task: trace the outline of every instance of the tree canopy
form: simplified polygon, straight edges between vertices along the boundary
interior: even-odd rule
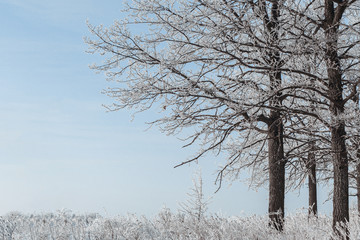
[[[259,184],[269,180],[269,214],[277,229],[282,230],[282,220],[284,216],[285,174],[287,168],[289,186],[297,186],[297,182],[309,173],[309,166],[306,162],[307,153],[312,153],[319,169],[326,177],[330,171],[334,182],[334,224],[348,221],[348,169],[349,163],[347,141],[358,136],[356,122],[359,118],[358,103],[352,100],[357,96],[360,79],[359,65],[360,35],[360,4],[358,0],[338,1],[287,0],[283,1],[194,0],[188,1],[136,0],[127,6],[128,18],[117,21],[110,27],[88,25],[93,37],[86,39],[90,52],[105,55],[107,59],[101,64],[91,66],[98,71],[105,72],[108,80],[119,82],[118,86],[105,90],[106,94],[114,99],[114,104],[108,108],[112,111],[127,108],[144,111],[155,107],[164,114],[152,122],[168,134],[175,134],[188,127],[193,130],[185,147],[199,142],[201,147],[195,157],[179,164],[178,166],[197,160],[207,152],[225,152],[229,155],[219,170],[218,179],[221,183],[223,177],[236,179],[241,169],[250,167]]]

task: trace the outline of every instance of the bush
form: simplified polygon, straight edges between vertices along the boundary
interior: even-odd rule
[[[76,215],[69,211],[61,211],[51,214],[26,215],[19,213],[13,213],[0,217],[0,240],[47,240],[51,239],[62,240],[119,240],[152,239],[157,240],[172,239],[176,240],[195,239],[201,240],[216,239],[226,240],[241,239],[256,239],[261,240],[272,239],[277,240],[300,239],[314,239],[318,240],[325,239],[330,239],[332,235],[331,218],[324,215],[309,218],[307,214],[303,212],[299,212],[286,217],[284,231],[280,233],[269,227],[267,216],[231,217],[224,217],[216,215],[206,215],[200,220],[195,216],[181,212],[173,213],[168,209],[164,208],[154,217],[150,219],[133,215],[121,216],[113,218],[105,218],[97,214],[80,215]],[[350,229],[350,239],[359,239],[360,235],[360,220],[357,212],[353,212],[351,218],[349,225]]]

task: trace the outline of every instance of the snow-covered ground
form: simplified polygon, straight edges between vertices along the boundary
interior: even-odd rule
[[[307,213],[297,213],[286,217],[285,229],[283,233],[279,233],[268,227],[268,221],[265,216],[239,217],[223,217],[216,215],[206,215],[200,221],[196,218],[182,213],[173,213],[168,209],[164,208],[155,216],[151,219],[134,215],[121,216],[113,218],[106,218],[96,214],[80,215],[76,215],[69,211],[60,211],[50,214],[25,215],[20,213],[13,213],[0,217],[0,239],[7,240],[13,239],[20,240],[78,240],[143,239],[157,239],[161,240],[172,239],[176,240],[185,239],[226,239],[230,240],[239,239],[287,239],[297,239],[301,240],[308,239],[330,239],[332,233],[331,226],[331,218],[327,216],[323,216],[308,218]],[[355,211],[351,214],[350,229],[350,239],[360,239],[360,220]]]

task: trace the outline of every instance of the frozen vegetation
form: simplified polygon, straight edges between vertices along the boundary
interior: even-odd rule
[[[308,218],[307,213],[302,212],[288,215],[285,220],[285,227],[282,234],[268,226],[268,218],[264,216],[236,217],[224,217],[216,215],[205,215],[200,219],[192,215],[180,212],[174,213],[164,207],[155,217],[147,218],[143,216],[130,215],[111,218],[106,218],[97,214],[79,215],[74,214],[70,211],[58,211],[57,213],[28,215],[17,213],[13,213],[0,217],[0,239],[5,240],[15,239],[18,240],[47,240],[51,239],[62,240],[73,240],[148,239],[173,239],[177,240],[184,239],[267,239],[317,239],[330,239],[332,232],[332,221],[331,217],[321,215],[316,218],[314,217]],[[360,220],[355,210],[350,217],[350,239],[360,239]]]

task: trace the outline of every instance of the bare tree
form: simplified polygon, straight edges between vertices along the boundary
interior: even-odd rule
[[[308,155],[308,159],[307,166],[309,170],[308,177],[309,198],[309,215],[317,215],[317,186],[316,169],[315,148],[314,142],[313,144],[312,142]]]
[[[350,196],[356,196],[357,200],[357,209],[360,215],[360,133],[359,129],[360,123],[360,119],[357,119],[357,121],[351,121],[348,125],[351,134],[348,137],[347,145],[349,150],[350,170],[349,174],[350,180],[350,189],[355,189],[356,193],[350,193]],[[358,92],[352,99],[355,106],[355,111],[359,116],[360,107],[359,96]]]
[[[159,118],[151,122],[168,134],[175,134],[189,127],[193,130],[185,147],[200,142],[201,148],[195,157],[183,162],[179,166],[195,161],[208,152],[219,153],[224,150],[229,153],[229,157],[218,173],[220,187],[223,177],[237,177],[241,169],[251,166],[254,174],[268,170],[269,192],[269,216],[274,227],[281,231],[283,227],[285,188],[285,168],[287,163],[293,164],[296,159],[301,159],[299,150],[308,144],[298,140],[313,134],[308,128],[292,124],[293,118],[316,119],[322,127],[330,129],[334,169],[334,224],[348,221],[347,203],[348,193],[347,172],[348,164],[345,140],[346,135],[344,115],[346,102],[357,92],[352,89],[360,82],[351,73],[359,67],[353,48],[359,44],[354,36],[348,42],[338,44],[341,34],[358,34],[358,24],[346,25],[342,20],[345,10],[358,11],[350,8],[357,0],[335,3],[330,0],[324,0],[325,4],[313,1],[277,1],[195,0],[187,1],[135,0],[126,10],[130,18],[115,22],[110,28],[88,26],[95,39],[86,39],[92,53],[100,53],[108,56],[103,64],[92,66],[96,70],[106,72],[108,79],[119,82],[117,87],[107,89],[105,93],[116,100],[109,110],[114,111],[125,108],[134,108],[141,112],[156,107],[159,111]],[[144,28],[144,32],[134,35],[131,31],[135,26]],[[308,107],[314,103],[316,109]],[[320,134],[316,134],[320,138],[326,138]]]
[[[253,156],[254,149],[267,153],[269,160],[270,187],[269,208],[270,216],[278,229],[282,230],[282,220],[284,216],[285,160],[283,156],[283,132],[282,117],[279,109],[281,105],[281,93],[276,91],[281,84],[280,59],[278,43],[279,19],[280,10],[277,2],[269,4],[264,1],[258,3],[231,1],[192,1],[176,2],[175,1],[136,1],[126,10],[133,13],[133,19],[117,22],[110,28],[88,26],[98,40],[86,40],[93,51],[111,55],[103,65],[93,66],[95,70],[105,71],[110,80],[116,80],[124,84],[117,88],[108,89],[106,93],[117,100],[110,110],[136,107],[141,111],[146,110],[159,103],[158,108],[165,112],[164,116],[151,123],[160,125],[161,129],[169,134],[176,133],[185,127],[194,127],[194,134],[189,137],[189,145],[202,139],[204,145],[195,157],[178,165],[186,164],[198,159],[208,151],[220,151],[228,146],[230,136],[241,140],[243,145],[229,160],[220,171],[218,176],[221,183],[225,170],[243,157],[257,161],[260,155]],[[131,24],[150,26],[150,31],[145,34],[133,36],[127,28]],[[268,150],[264,150],[264,145],[268,145]]]
[[[357,86],[360,82],[359,73],[359,60],[357,50],[359,46],[359,0],[341,1],[325,0],[323,1],[303,1],[300,7],[289,9],[290,12],[307,22],[308,26],[305,28],[301,25],[303,40],[309,43],[312,42],[313,55],[317,57],[321,60],[321,64],[318,69],[313,69],[312,74],[319,76],[313,80],[317,89],[310,90],[322,96],[329,105],[327,116],[322,117],[326,122],[331,134],[331,149],[333,168],[333,179],[334,183],[333,196],[333,227],[336,231],[336,225],[348,222],[349,218],[349,193],[348,170],[349,163],[348,158],[348,151],[346,145],[346,140],[349,135],[346,131],[346,123],[354,119],[354,109],[349,101],[357,94]]]
[[[201,174],[201,170],[200,169],[195,172],[193,179],[193,187],[189,190],[191,191],[187,194],[190,198],[185,202],[180,203],[180,206],[183,212],[184,212],[189,216],[196,220],[198,222],[202,221],[203,220],[205,216],[204,216],[208,209],[208,206],[210,202],[211,198],[209,198],[205,199],[203,191],[203,182]]]

